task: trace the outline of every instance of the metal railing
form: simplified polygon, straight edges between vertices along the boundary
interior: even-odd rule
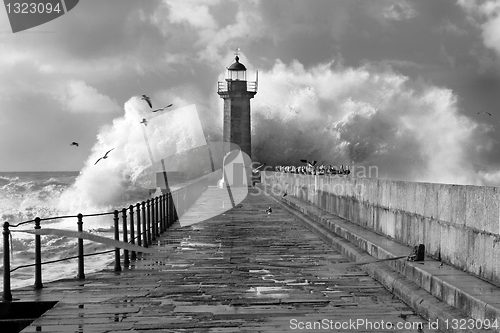
[[[122,224],[121,233],[123,242],[147,248],[164,232],[177,221],[198,198],[207,187],[207,179],[201,179],[174,191],[135,204],[123,209],[110,212],[84,215],[80,214],[69,216],[62,216],[43,218],[36,217],[35,219],[15,224],[3,223],[3,293],[2,297],[3,301],[12,301],[11,282],[11,273],[19,269],[35,266],[35,278],[34,289],[43,289],[42,278],[42,265],[78,258],[77,279],[85,279],[84,266],[84,257],[109,253],[114,251],[115,255],[114,262],[114,271],[119,273],[122,269],[120,260],[122,256],[118,247],[111,250],[88,254],[84,254],[83,239],[79,236],[77,249],[79,255],[50,261],[42,262],[41,241],[41,234],[35,234],[35,263],[21,266],[11,269],[10,264],[11,251],[10,246],[11,228],[16,228],[33,222],[35,231],[41,229],[41,222],[49,220],[75,218],[77,219],[77,231],[82,233],[84,217],[113,215],[114,229],[114,240],[120,241],[120,212]],[[127,268],[130,264],[130,260],[136,260],[139,252],[123,249],[123,265]]]
[[[222,82],[218,81],[217,92],[221,93],[233,91],[232,81],[226,82],[228,81]],[[246,81],[246,91],[249,92],[257,92],[258,85],[257,81]],[[241,83],[240,81],[236,81],[237,83]]]

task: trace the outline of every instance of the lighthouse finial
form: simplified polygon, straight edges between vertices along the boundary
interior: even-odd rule
[[[235,53],[235,59],[237,63],[239,60],[239,54],[240,48],[238,47],[236,47],[235,51],[234,55]]]

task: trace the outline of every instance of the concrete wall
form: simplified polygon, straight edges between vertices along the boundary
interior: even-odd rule
[[[427,254],[468,272],[500,285],[500,199],[500,187],[488,187],[394,181],[384,179],[302,175],[267,171],[262,173],[262,182],[272,187],[274,193],[288,193],[310,202],[327,211],[376,232],[387,236],[409,246],[414,246],[421,243],[425,245]]]

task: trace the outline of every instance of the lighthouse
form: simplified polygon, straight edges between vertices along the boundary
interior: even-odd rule
[[[255,81],[246,82],[246,68],[243,64],[239,62],[239,57],[236,51],[235,61],[227,68],[225,79],[223,82],[218,81],[218,94],[224,99],[223,116],[223,142],[233,143],[239,146],[242,152],[247,154],[251,159],[251,124],[250,99],[254,97],[257,92],[257,73]]]

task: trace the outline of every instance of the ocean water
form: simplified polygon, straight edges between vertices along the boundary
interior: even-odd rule
[[[61,196],[73,186],[80,172],[0,172],[0,221],[15,225],[22,222],[32,220],[37,216],[43,218],[62,215],[60,208]],[[30,222],[17,227],[11,227],[11,269],[24,265],[33,264],[35,256],[34,249],[35,236],[18,230],[34,228],[34,223]],[[42,236],[42,262],[60,259],[77,255],[76,239],[52,235]],[[45,282],[62,278],[75,277],[77,273],[77,259],[49,264],[42,266],[42,280]],[[94,221],[84,221],[84,230],[103,236],[112,238],[112,216],[107,218]],[[34,284],[34,267],[18,269],[11,273],[11,287],[15,288]],[[85,272],[87,273],[105,268],[107,264],[113,260],[113,253],[85,257]],[[41,227],[64,229],[77,231],[77,218],[43,221]],[[105,245],[84,240],[84,253],[93,253],[107,250],[112,248]],[[3,275],[3,237],[1,237],[0,254],[0,269]],[[71,215],[75,215],[79,212],[75,212]],[[3,283],[0,288],[3,289]]]

